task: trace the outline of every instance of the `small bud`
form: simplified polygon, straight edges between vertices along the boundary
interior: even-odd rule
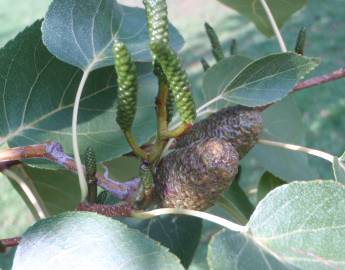
[[[210,66],[206,60],[207,59],[201,58],[200,63],[201,61],[202,66],[204,71],[207,71],[210,67]]]
[[[298,35],[296,42],[295,49],[295,51],[297,54],[304,55],[304,51],[306,40],[306,34],[307,36],[306,28],[304,27],[302,27],[299,32]]]
[[[210,26],[207,22],[204,24],[206,32],[211,44],[212,48],[212,52],[217,62],[218,62],[223,59],[224,59],[224,53],[222,48],[217,34],[211,25]]]

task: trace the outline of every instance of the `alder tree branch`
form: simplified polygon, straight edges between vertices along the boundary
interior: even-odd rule
[[[18,147],[5,150],[0,153],[0,168],[2,164],[6,164],[24,159],[31,158],[41,158],[49,160],[64,167],[66,169],[74,173],[77,173],[77,167],[76,163],[73,158],[64,153],[63,148],[61,144],[55,141],[51,141],[43,144],[32,145],[28,146]],[[121,200],[130,201],[135,197],[140,185],[140,179],[138,177],[126,182],[119,182],[110,178],[108,175],[108,170],[104,174],[96,173],[97,185],[109,192],[115,197]],[[85,169],[83,166],[84,173],[85,175]]]
[[[294,87],[293,92],[296,92],[305,89],[320,85],[325,83],[344,78],[345,76],[345,67],[342,67],[328,74],[326,74],[319,76],[314,77],[310,79],[305,80],[300,82]]]

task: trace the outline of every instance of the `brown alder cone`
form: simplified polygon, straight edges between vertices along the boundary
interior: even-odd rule
[[[256,144],[263,127],[261,114],[259,109],[245,107],[243,106],[236,106],[225,108],[194,124],[192,129],[186,134],[177,139],[175,148],[180,148],[202,139],[215,137],[220,138],[231,143],[238,152],[241,158]]]
[[[154,176],[156,192],[159,196],[163,207],[176,208],[184,208],[198,210],[204,210],[211,206],[220,194],[228,188],[232,182],[238,171],[239,156],[236,150],[230,143],[218,138],[207,138],[180,149],[175,150],[162,159],[158,165]]]

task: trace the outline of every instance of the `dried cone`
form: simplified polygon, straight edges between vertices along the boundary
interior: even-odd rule
[[[180,148],[202,139],[215,137],[220,138],[231,143],[238,152],[241,158],[256,144],[263,127],[261,112],[258,109],[241,106],[235,106],[222,109],[205,119],[200,121],[194,125],[191,131],[179,138],[176,144],[176,148]]]
[[[228,188],[238,171],[239,155],[233,146],[229,143],[221,139],[215,138],[209,138],[190,145],[184,148],[178,149],[163,158],[158,165],[155,175],[155,187],[162,203],[162,207],[183,208],[198,210],[204,210],[211,206],[220,194]]]

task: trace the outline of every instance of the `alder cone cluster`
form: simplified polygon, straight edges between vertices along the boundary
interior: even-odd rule
[[[155,178],[155,189],[160,198],[163,207],[176,208],[184,208],[198,210],[202,210],[206,209],[212,205],[220,194],[228,188],[232,182],[238,171],[239,156],[237,151],[230,143],[218,138],[208,138],[191,144],[186,147],[173,151],[161,160],[156,169]]]
[[[241,159],[256,143],[263,128],[261,112],[258,109],[241,106],[235,106],[222,109],[206,118],[193,125],[193,127],[190,132],[180,137],[177,141],[176,148],[180,148],[202,139],[215,137],[220,138],[231,143],[237,150]]]
[[[190,132],[178,139],[175,150],[161,160],[156,169],[154,177],[155,187],[156,191],[160,198],[163,207],[184,208],[198,210],[204,210],[211,206],[222,192],[228,189],[237,173],[239,161],[256,143],[262,130],[262,118],[259,110],[240,106],[236,106],[223,109],[203,120],[195,124]]]

